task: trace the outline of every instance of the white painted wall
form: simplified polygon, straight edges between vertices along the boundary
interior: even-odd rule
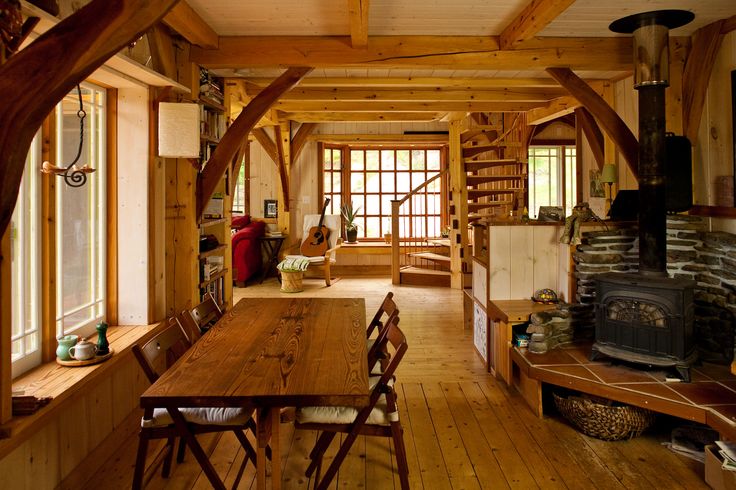
[[[118,89],[118,238],[118,291],[119,325],[135,325],[148,324],[149,290],[148,266],[151,259],[148,255],[149,222],[148,205],[148,181],[149,177],[148,160],[149,153],[148,134],[148,89],[144,87]]]

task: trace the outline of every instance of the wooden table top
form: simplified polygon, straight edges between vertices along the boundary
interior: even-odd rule
[[[156,382],[141,397],[141,407],[185,406],[248,406],[269,407],[327,405],[365,406],[369,400],[367,356],[365,337],[365,301],[358,298],[247,298],[241,300]]]
[[[491,300],[488,305],[488,315],[490,319],[508,322],[512,322],[527,321],[532,313],[543,311],[555,308],[557,304],[547,304],[534,302],[530,299],[519,299],[517,300]]]

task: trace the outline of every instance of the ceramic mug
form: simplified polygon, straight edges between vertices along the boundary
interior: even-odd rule
[[[78,361],[82,361],[91,359],[95,357],[97,350],[97,346],[89,342],[80,342],[69,349],[69,355]]]
[[[70,348],[76,344],[78,340],[78,335],[66,335],[58,339],[58,346],[56,351],[56,355],[60,360],[65,361],[70,361],[72,358],[69,352]]]

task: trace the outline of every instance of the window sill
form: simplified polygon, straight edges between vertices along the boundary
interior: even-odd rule
[[[0,425],[0,458],[6,454],[37,430],[39,426],[55,415],[66,402],[74,399],[75,395],[89,388],[99,379],[112,371],[122,361],[132,358],[131,346],[152,337],[160,324],[138,326],[112,326],[107,330],[111,348],[115,350],[115,354],[108,360],[99,364],[82,367],[66,367],[58,365],[55,361],[43,364],[14,380],[12,386],[13,392],[22,391],[24,395],[32,395],[38,397],[53,397],[52,401],[32,415],[14,417],[7,423]]]

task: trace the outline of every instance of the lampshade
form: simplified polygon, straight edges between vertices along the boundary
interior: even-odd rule
[[[603,167],[601,177],[601,182],[606,183],[617,183],[617,169],[616,165],[612,164],[605,164]]]
[[[159,143],[159,156],[174,158],[197,158],[200,154],[200,112],[199,105],[194,103],[159,103],[159,123],[158,127]]]

